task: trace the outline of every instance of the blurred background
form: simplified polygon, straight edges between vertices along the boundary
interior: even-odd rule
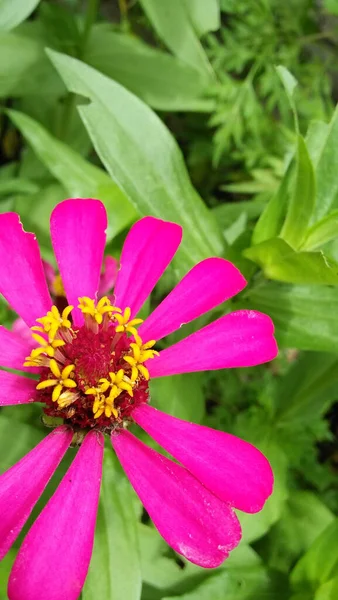
[[[152,404],[176,416],[232,432],[258,445],[272,461],[276,480],[275,492],[260,515],[242,515],[243,541],[221,568],[209,572],[188,563],[171,551],[150,523],[110,451],[107,455],[93,560],[82,596],[83,600],[333,600],[338,599],[338,290],[338,118],[335,109],[338,93],[338,0],[58,0],[0,0],[0,212],[18,211],[26,230],[36,232],[44,259],[55,264],[49,238],[49,215],[54,206],[67,197],[95,197],[105,202],[109,219],[107,254],[118,259],[127,230],[137,218],[149,214],[181,223],[185,229],[182,250],[153,293],[144,315],[164,297],[188,269],[207,256],[218,254],[236,263],[249,281],[247,289],[235,300],[184,328],[184,336],[226,311],[243,307],[264,311],[274,319],[281,356],[271,364],[255,368],[170,377],[151,383]],[[0,470],[8,469],[46,434],[38,406],[0,408]],[[0,600],[6,600],[6,580],[22,537],[0,565]],[[33,514],[38,514],[74,456],[69,452]],[[15,316],[0,296],[0,322],[11,329]],[[181,330],[164,341],[169,344],[183,337]]]

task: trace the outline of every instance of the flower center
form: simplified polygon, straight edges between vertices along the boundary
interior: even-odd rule
[[[106,431],[111,430],[129,418],[134,407],[149,400],[148,386],[149,372],[144,363],[159,353],[153,349],[155,339],[143,344],[136,328],[143,320],[130,318],[131,314],[130,308],[126,308],[123,313],[119,308],[112,306],[108,298],[104,297],[97,302],[87,297],[80,298],[78,307],[84,316],[84,325],[78,328],[74,326],[71,315],[74,306],[67,306],[61,313],[55,305],[45,316],[36,320],[40,325],[32,327],[32,335],[38,345],[26,359],[25,366],[41,366],[41,376],[37,387],[37,400],[45,404],[44,413],[51,417],[60,417],[73,426],[80,429],[96,427]]]

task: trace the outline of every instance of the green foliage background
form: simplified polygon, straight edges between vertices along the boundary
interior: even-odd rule
[[[53,259],[49,239],[49,213],[65,197],[97,197],[105,203],[110,221],[107,252],[118,257],[127,229],[137,218],[150,214],[182,224],[185,237],[179,254],[150,299],[154,307],[188,269],[206,256],[221,255],[234,262],[250,281],[244,293],[165,341],[172,342],[223,312],[243,307],[261,310],[273,317],[281,353],[274,363],[262,367],[165,378],[152,384],[152,404],[173,415],[234,433],[260,446],[272,463],[276,479],[275,492],[260,515],[240,515],[244,540],[220,569],[206,571],[176,557],[149,522],[144,522],[141,507],[111,451],[107,450],[93,559],[82,595],[83,600],[335,600],[338,596],[338,118],[337,101],[338,0],[138,0],[52,0],[0,0],[0,212],[19,211],[26,229],[37,233],[44,258]],[[45,435],[38,407],[26,406],[0,409],[0,468],[5,471]],[[20,539],[0,565],[0,599],[6,599],[6,582]],[[34,512],[35,517],[57,485],[73,456],[70,450]],[[0,321],[9,327],[15,317],[0,298]]]

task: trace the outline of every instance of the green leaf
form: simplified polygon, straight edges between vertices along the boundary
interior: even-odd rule
[[[286,212],[287,209],[288,199],[290,195],[290,188],[292,181],[294,166],[293,160],[291,161],[285,173],[278,190],[272,197],[262,213],[255,227],[252,238],[252,244],[256,245],[271,238],[278,236],[282,227]]]
[[[1,561],[0,564],[0,600],[7,600],[7,589],[8,581],[11,569],[17,553],[15,549],[11,549]]]
[[[338,378],[338,357],[333,354],[314,352],[307,352],[301,354],[282,379],[277,387],[276,398],[277,409],[276,418],[282,428],[288,423],[306,426],[317,420],[328,410],[330,404],[336,397]],[[284,402],[287,396],[288,401]]]
[[[197,576],[203,577],[204,571],[197,566],[187,561],[184,561],[184,569],[174,560],[165,555],[168,554],[168,547],[166,543],[155,528],[138,523],[138,532],[140,544],[142,571],[142,577],[145,582],[155,588],[166,590],[181,584],[185,581]]]
[[[253,288],[247,292],[243,307],[260,310],[270,315],[276,327],[276,336],[280,347],[331,352],[338,347],[338,296],[336,288],[311,286],[296,286],[267,282]]]
[[[276,71],[283,85],[287,95],[289,102],[291,108],[293,113],[296,133],[298,133],[299,129],[298,119],[296,107],[294,100],[294,91],[298,84],[297,80],[295,78],[289,70],[285,67],[281,65],[276,66]]]
[[[204,414],[204,397],[201,382],[201,375],[193,373],[188,375],[187,374],[155,379],[150,382],[150,386],[151,396],[155,406],[169,414],[188,421],[201,422]]]
[[[161,121],[143,102],[118,84],[81,62],[64,55],[48,50],[49,56],[63,78],[69,90],[88,98],[91,103],[79,107],[79,111],[97,152],[113,179],[142,216],[151,214],[160,218],[180,223],[184,229],[184,238],[179,251],[177,261],[178,273],[183,274],[195,263],[208,256],[222,252],[222,243],[220,234],[211,212],[206,207],[190,182],[182,156],[173,138]]]
[[[323,3],[324,6],[327,12],[332,14],[334,15],[338,15],[338,0],[324,0]]]
[[[314,600],[336,600],[338,596],[338,576],[337,576],[320,586],[316,592]],[[337,15],[338,13],[338,3],[337,5]]]
[[[124,474],[117,470],[117,464],[110,449],[105,455],[101,493],[95,537],[94,550],[87,578],[82,594],[83,600],[95,600],[99,598],[106,600],[139,600],[141,593],[141,571],[137,529],[137,519],[134,508],[135,498],[134,493]]]
[[[276,66],[276,71],[282,82],[288,96],[290,102],[292,101],[294,93],[295,88],[297,87],[298,83],[296,79],[290,71],[285,67],[281,65]]]
[[[305,235],[314,209],[315,201],[315,180],[313,167],[307,149],[305,142],[302,136],[298,136],[296,167],[296,175],[293,193],[289,204],[285,221],[280,236],[291,246],[296,249],[300,247]]]
[[[190,20],[192,23],[195,30],[199,37],[211,31],[215,31],[220,28],[220,11],[219,0],[208,0],[208,3],[203,0],[184,0],[185,7],[188,12]]]
[[[39,188],[36,184],[29,180],[24,178],[19,178],[17,179],[6,179],[0,182],[0,196],[4,196],[17,193],[20,194],[31,194],[37,192]]]
[[[216,218],[220,226],[224,229],[228,228],[236,220],[243,214],[250,220],[259,217],[265,206],[263,203],[254,201],[242,201],[238,202],[229,202],[219,205],[212,209],[212,211]]]
[[[39,3],[40,0],[0,0],[0,30],[8,30],[12,29],[18,25],[28,17],[34,10]]]
[[[119,83],[141,98],[148,104],[157,110],[184,111],[211,111],[215,105],[212,99],[201,98],[206,86],[203,77],[199,71],[174,56],[149,46],[137,38],[114,32],[105,25],[96,25],[92,29],[87,43],[84,61]]]
[[[319,221],[308,230],[305,238],[300,249],[305,250],[310,250],[315,249],[334,239],[338,237],[338,209],[337,209]]]
[[[306,143],[313,165],[317,166],[319,160],[329,132],[330,126],[326,123],[322,121],[314,120],[310,124],[306,134]]]
[[[0,417],[0,472],[7,470],[40,442],[44,436],[44,432],[23,421],[19,421],[14,418],[9,408],[1,412]],[[30,409],[23,411],[26,416],[30,415]],[[25,407],[18,407],[20,409]]]
[[[338,566],[338,519],[335,519],[314,541],[310,548],[306,553],[297,563],[291,574],[291,581],[295,586],[303,582],[308,582],[316,587],[320,584],[324,583],[336,575]]]
[[[244,256],[255,262],[262,268],[264,273],[267,278],[289,283],[310,284],[325,284],[338,285],[338,264],[334,261],[329,259],[321,252],[297,252],[281,238],[272,238],[243,251]]]
[[[204,50],[195,32],[193,23],[196,23],[196,19],[199,21],[194,1],[171,0],[170,2],[160,2],[157,0],[139,0],[142,6],[158,35],[172,52],[179,58],[185,62],[201,71],[207,79],[213,78],[214,74]]]
[[[259,513],[253,514],[240,513],[239,518],[242,528],[242,541],[245,543],[250,543],[260,538],[268,532],[272,526],[280,517],[286,501],[288,493],[286,483],[287,463],[285,455],[275,442],[268,438],[272,437],[271,432],[264,424],[262,431],[257,438],[249,439],[266,455],[270,462],[274,473],[274,488],[273,493],[266,503],[264,507]],[[235,433],[242,436],[241,431]]]
[[[245,570],[239,569],[238,572],[224,569],[222,572],[218,572],[213,575],[191,592],[178,596],[171,596],[162,599],[164,600],[258,600],[285,600],[287,597],[287,584],[282,578],[276,575],[271,575],[262,568],[255,568]]]
[[[104,171],[90,163],[68,146],[55,138],[37,122],[22,113],[11,110],[7,113],[27,140],[39,158],[59,182],[63,185],[70,197],[96,197],[101,199],[105,204],[110,217],[108,233],[109,240],[115,236],[129,224],[136,217],[137,213],[117,186]]]
[[[288,499],[280,519],[271,530],[264,545],[264,556],[266,557],[269,567],[274,568],[288,572],[290,568],[298,557],[308,549],[314,541],[334,519],[334,515],[326,506],[314,493],[306,491],[300,490],[292,492]]]
[[[31,38],[17,33],[0,32],[0,97],[5,97],[10,96],[17,97],[21,97],[35,94],[40,96],[42,92],[41,81],[43,81],[43,94],[51,95],[60,94],[64,91],[64,87],[58,75],[52,68],[43,50],[43,44],[41,40],[36,37]]]
[[[338,153],[338,107],[337,107],[329,125],[326,129],[326,136],[322,135],[326,127],[318,128],[314,131],[319,132],[318,145],[319,148],[316,152],[315,173],[317,186],[316,203],[314,214],[314,222],[326,216],[337,197],[338,193],[338,180],[337,175]],[[312,131],[312,144],[314,144],[314,134]]]

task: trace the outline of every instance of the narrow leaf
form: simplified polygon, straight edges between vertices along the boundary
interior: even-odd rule
[[[173,53],[187,63],[199,70],[209,79],[214,77],[213,71],[203,48],[195,32],[193,24],[197,20],[200,24],[200,17],[196,15],[196,8],[194,5],[196,1],[169,0],[171,2],[160,2],[157,0],[139,0],[153,26],[162,40]],[[190,11],[193,11],[193,16],[190,15]]]
[[[313,167],[307,149],[306,145],[302,136],[298,136],[296,167],[296,175],[293,193],[289,205],[285,221],[280,236],[296,250],[300,247],[307,230],[315,205],[315,180]]]

